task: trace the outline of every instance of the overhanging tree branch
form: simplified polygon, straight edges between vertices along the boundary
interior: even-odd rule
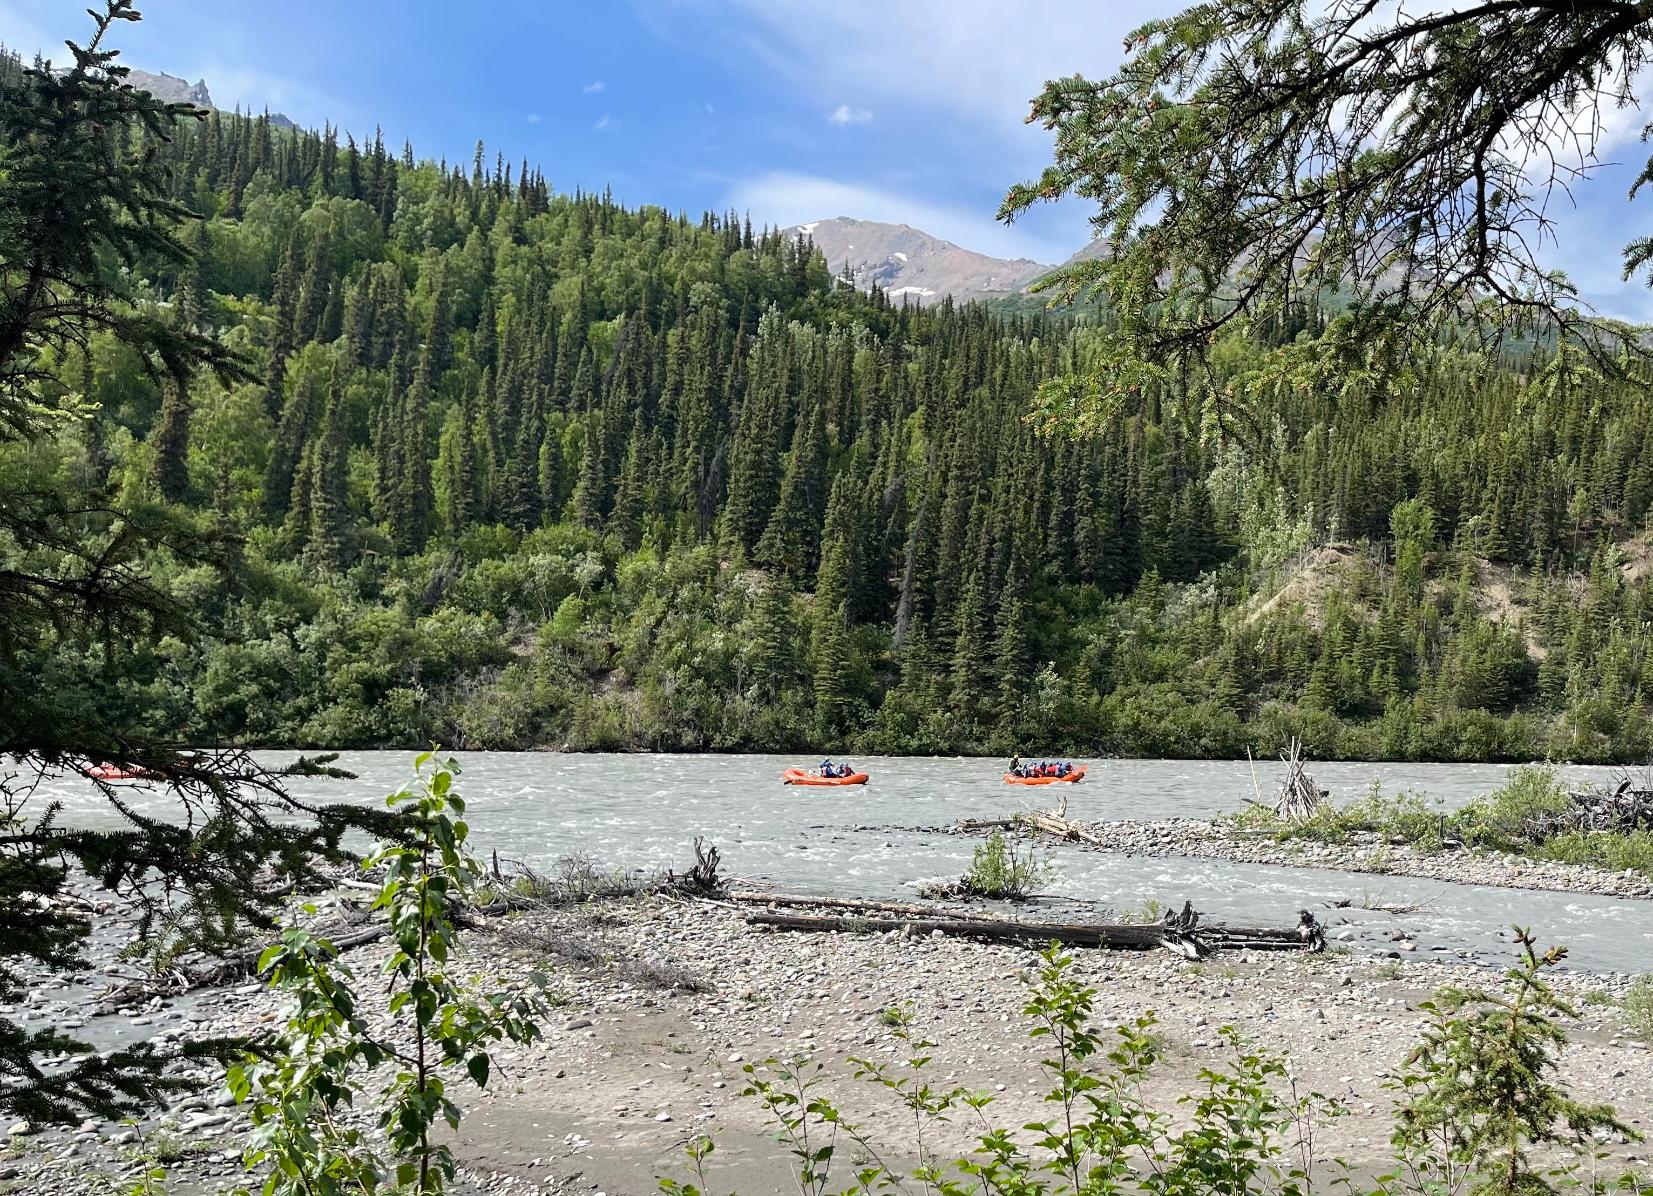
[[[1446,335],[1491,345],[1515,335],[1571,343],[1612,369],[1645,353],[1639,334],[1586,308],[1570,281],[1540,261],[1554,230],[1550,207],[1597,165],[1605,110],[1634,103],[1630,84],[1653,50],[1653,4],[1586,0],[1504,0],[1418,13],[1393,0],[1336,0],[1322,11],[1305,0],[1222,0],[1199,4],[1133,32],[1119,72],[1099,82],[1072,77],[1049,82],[1030,113],[1057,137],[1053,163],[1038,179],[1011,189],[999,215],[1012,220],[1036,203],[1075,197],[1093,201],[1100,255],[1055,272],[1041,284],[1064,302],[1092,296],[1106,300],[1119,349],[1147,361],[1197,357],[1215,335],[1267,327],[1300,302],[1325,302],[1350,316],[1339,334],[1347,349],[1384,344],[1399,352]],[[1627,272],[1653,260],[1653,242],[1627,247]],[[1121,387],[1097,379],[1092,398],[1120,397]]]

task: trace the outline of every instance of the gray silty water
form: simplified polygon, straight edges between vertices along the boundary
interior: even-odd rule
[[[874,779],[865,789],[791,788],[778,784],[780,770],[798,760],[774,756],[573,755],[484,753],[460,755],[476,846],[543,868],[575,852],[618,867],[651,868],[684,865],[696,834],[718,844],[732,873],[797,891],[878,897],[911,897],[917,880],[959,874],[975,845],[969,838],[913,831],[1050,803],[1051,791],[1009,788],[1000,781],[1001,761],[976,759],[856,758]],[[1213,918],[1267,924],[1289,924],[1300,907],[1357,930],[1362,949],[1388,949],[1388,930],[1399,925],[1416,936],[1420,951],[1492,960],[1503,957],[1510,924],[1529,924],[1547,941],[1566,942],[1577,967],[1638,973],[1653,968],[1653,903],[1447,884],[1417,879],[1193,860],[1129,857],[1056,847],[1060,876],[1049,886],[1053,895],[1133,911],[1149,898],[1165,903],[1189,901]],[[1206,817],[1234,809],[1253,793],[1248,762],[1122,761],[1096,763],[1084,785],[1064,788],[1071,815],[1084,819]],[[1411,788],[1451,808],[1504,783],[1505,765],[1315,764],[1312,774],[1338,798],[1353,798],[1377,780],[1388,793]],[[339,763],[359,775],[353,782],[302,782],[297,792],[321,800],[377,801],[408,777],[410,755],[402,752],[350,752]],[[65,821],[102,821],[109,816],[88,781],[59,777],[40,792],[65,803]],[[1423,913],[1395,916],[1357,909],[1327,909],[1332,901],[1363,897],[1379,903],[1423,903]],[[1612,781],[1613,769],[1566,769],[1571,783]],[[1256,766],[1265,797],[1277,767],[1271,760]]]

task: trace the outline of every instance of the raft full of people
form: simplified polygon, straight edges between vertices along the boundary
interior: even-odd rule
[[[817,770],[809,771],[797,768],[786,769],[782,775],[782,784],[809,786],[841,786],[864,785],[869,781],[869,774],[855,770],[848,762],[835,762],[830,759],[824,759]]]
[[[1085,765],[1076,765],[1070,760],[1024,762],[1018,757],[1013,757],[1003,778],[1006,784],[1027,785],[1042,785],[1077,782],[1083,779],[1087,770]]]

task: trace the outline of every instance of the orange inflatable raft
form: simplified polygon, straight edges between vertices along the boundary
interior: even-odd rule
[[[1005,773],[1003,779],[1006,784],[1033,786],[1078,782],[1086,775],[1087,770],[1086,766],[1078,766],[1065,775],[1059,776],[1051,775],[1045,776],[1020,777],[1010,773]]]
[[[98,763],[83,770],[87,777],[100,781],[106,781],[149,779],[150,774],[142,770],[126,768],[112,763]]]
[[[829,787],[863,785],[869,781],[869,774],[857,772],[841,777],[825,777],[797,768],[789,768],[782,773],[782,784],[792,785]]]

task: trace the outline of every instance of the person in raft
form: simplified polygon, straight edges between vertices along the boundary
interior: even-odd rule
[[[1019,777],[1023,775],[1023,767],[1021,759],[1018,755],[1014,755],[1010,761],[1007,770],[1011,775]]]

